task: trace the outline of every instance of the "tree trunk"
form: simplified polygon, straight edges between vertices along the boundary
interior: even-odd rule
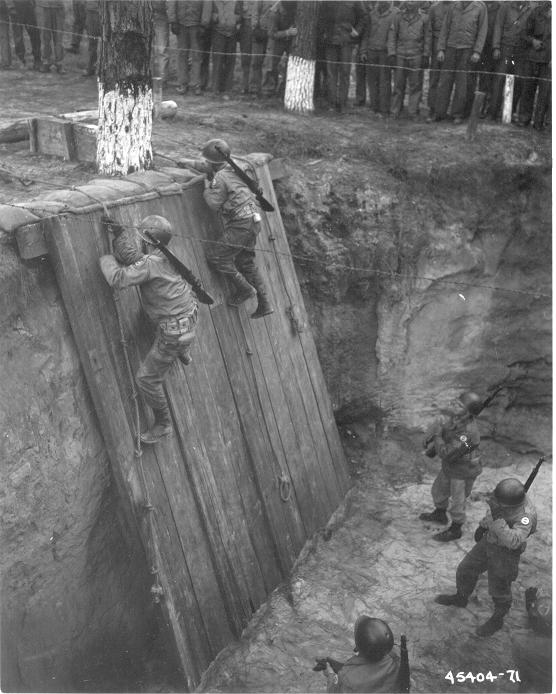
[[[99,123],[97,141],[97,165],[100,173],[113,175],[130,173],[151,168],[153,164],[151,140],[152,134],[153,104],[152,79],[150,66],[153,25],[151,3],[144,0],[102,0],[100,4],[100,16],[102,31],[101,53],[99,68]]]
[[[316,38],[318,10],[318,2],[314,0],[309,0],[297,3],[296,20],[295,25],[298,32],[293,44],[291,54],[288,60],[284,101],[285,109],[305,113],[314,112],[314,89],[316,58]]]

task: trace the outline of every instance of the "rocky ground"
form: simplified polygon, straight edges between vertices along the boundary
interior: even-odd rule
[[[306,548],[290,580],[258,612],[239,643],[224,651],[205,676],[202,691],[324,691],[324,678],[311,670],[314,655],[350,656],[353,620],[361,611],[383,617],[408,638],[415,692],[517,690],[503,677],[484,689],[476,684],[450,685],[446,672],[500,672],[513,668],[509,636],[524,623],[523,588],[551,583],[551,464],[546,463],[531,494],[539,511],[539,531],[529,543],[515,587],[515,603],[504,630],[487,640],[475,638],[474,629],[491,610],[484,579],[467,610],[439,607],[432,596],[453,586],[455,566],[472,543],[472,532],[485,508],[484,495],[503,476],[526,477],[539,454],[551,448],[550,136],[482,122],[476,141],[468,143],[464,125],[377,121],[363,107],[340,116],[323,110],[305,118],[283,112],[279,102],[178,96],[170,88],[164,98],[175,98],[180,110],[172,121],[155,121],[153,143],[158,167],[176,156],[195,156],[208,137],[225,137],[235,152],[265,151],[284,159],[289,176],[277,183],[280,206],[355,484],[335,518]],[[8,464],[2,514],[10,551],[2,558],[2,573],[8,577],[12,645],[24,667],[35,668],[38,630],[45,650],[52,639],[43,624],[64,623],[66,642],[85,643],[86,623],[98,630],[95,646],[106,637],[99,614],[122,609],[116,630],[145,626],[125,621],[133,600],[144,588],[136,577],[128,605],[121,603],[123,566],[134,573],[129,537],[118,538],[116,549],[105,546],[117,519],[117,501],[110,494],[110,479],[56,288],[47,267],[20,266],[10,239],[2,238],[2,339],[10,366],[2,378],[5,427],[19,439],[1,441]],[[511,386],[482,417],[486,469],[474,489],[464,539],[441,547],[429,538],[435,530],[415,518],[430,505],[429,491],[437,464],[419,455],[421,433],[450,393],[469,386],[482,392],[507,377]],[[16,70],[2,72],[0,127],[22,118],[96,108],[96,81],[79,76],[84,57],[67,56],[68,76]],[[51,190],[79,185],[95,176],[93,166],[30,154],[27,142],[0,144],[0,203],[29,200]],[[110,691],[135,687],[144,691],[174,691],[158,662],[151,663],[149,679],[109,670],[99,685],[103,662],[93,663],[84,677],[66,672],[65,690]],[[29,380],[29,363],[41,371],[41,384]],[[57,614],[60,595],[75,613]],[[21,434],[21,416],[30,423]]]

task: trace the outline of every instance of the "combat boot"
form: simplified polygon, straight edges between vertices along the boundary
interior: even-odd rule
[[[274,311],[270,304],[266,293],[258,291],[257,293],[258,303],[256,310],[252,313],[250,317],[254,319],[260,318],[273,313]]]
[[[437,596],[434,600],[438,604],[446,606],[454,606],[463,608],[467,606],[468,598],[460,593],[456,593],[455,595],[441,594]]]
[[[433,540],[440,542],[447,542],[458,539],[462,537],[462,524],[452,522],[451,526],[443,532],[433,535]]]
[[[511,604],[512,603],[502,602],[495,603],[495,608],[493,614],[487,621],[476,629],[476,634],[482,637],[486,637],[490,636],[502,628],[505,614],[509,611]]]
[[[142,443],[149,445],[156,443],[162,438],[171,434],[172,429],[169,412],[167,408],[158,410],[158,409],[153,410],[154,416],[154,422],[152,428],[141,434],[140,438]]]
[[[445,509],[435,508],[434,512],[428,513],[423,513],[419,515],[419,519],[424,521],[433,522],[445,525],[449,522]]]
[[[228,300],[227,302],[229,306],[238,307],[256,294],[256,290],[239,272],[229,276],[230,281],[233,285],[236,291]]]

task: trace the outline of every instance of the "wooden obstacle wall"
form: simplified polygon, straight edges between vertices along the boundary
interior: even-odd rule
[[[57,191],[17,209],[21,225],[16,233],[22,258],[47,252],[55,270],[122,499],[139,525],[153,577],[154,593],[175,641],[187,688],[192,689],[216,654],[241,633],[253,613],[289,572],[305,541],[328,520],[349,487],[346,465],[272,185],[268,155],[251,155],[254,172],[277,211],[264,215],[258,242],[257,263],[266,277],[275,313],[263,319],[249,320],[254,300],[238,310],[225,305],[228,290],[208,267],[203,253],[207,240],[217,238],[218,223],[203,202],[203,179],[181,169],[166,169],[115,179],[98,179],[69,191]],[[104,203],[116,220],[133,226],[150,213],[167,216],[177,231],[170,248],[201,278],[206,289],[218,299],[212,307],[201,305],[192,365],[173,364],[166,385],[175,434],[154,446],[144,447],[141,458],[136,456],[136,412],[131,376],[148,350],[154,334],[143,313],[137,288],[112,293],[99,270],[98,258],[110,250],[101,221]],[[141,428],[149,424],[140,402]],[[128,368],[122,343],[122,330],[130,359]]]

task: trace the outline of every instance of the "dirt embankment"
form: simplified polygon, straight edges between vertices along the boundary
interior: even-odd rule
[[[361,108],[342,116],[299,117],[281,112],[277,103],[177,98],[181,110],[174,121],[155,124],[154,149],[165,155],[196,155],[204,140],[216,135],[228,139],[235,152],[267,151],[285,159],[289,176],[277,183],[280,205],[331,395],[347,442],[359,442],[362,455],[351,454],[354,476],[383,481],[388,504],[396,498],[398,487],[428,482],[431,471],[411,449],[443,403],[465,386],[481,392],[506,378],[508,385],[482,419],[486,465],[504,465],[548,449],[551,435],[550,254],[550,155],[547,137],[485,124],[476,143],[466,143],[464,126],[376,122]],[[63,307],[47,261],[20,262],[12,239],[3,234],[0,273],[2,380],[2,458],[5,462],[3,492],[3,681],[19,691],[172,689],[164,676],[173,670],[164,658],[150,658],[153,636],[157,631],[156,614],[148,596],[149,578],[137,539],[120,517],[107,462]],[[12,203],[93,178],[92,168],[30,155],[22,143],[0,146],[5,170],[0,187],[0,200]],[[61,103],[95,108],[95,87],[76,78],[50,75],[51,95],[36,92],[39,109],[59,113]],[[21,89],[38,89],[37,75],[12,75],[3,92],[6,114],[21,117]],[[385,576],[350,583],[353,599],[341,620],[343,639],[354,609],[370,607],[366,597],[372,582]],[[373,531],[378,538],[392,519],[380,512]],[[402,552],[388,569],[395,575],[404,561]],[[351,520],[376,512],[363,505]],[[364,547],[354,560],[370,561]],[[384,453],[400,437],[404,444]]]

